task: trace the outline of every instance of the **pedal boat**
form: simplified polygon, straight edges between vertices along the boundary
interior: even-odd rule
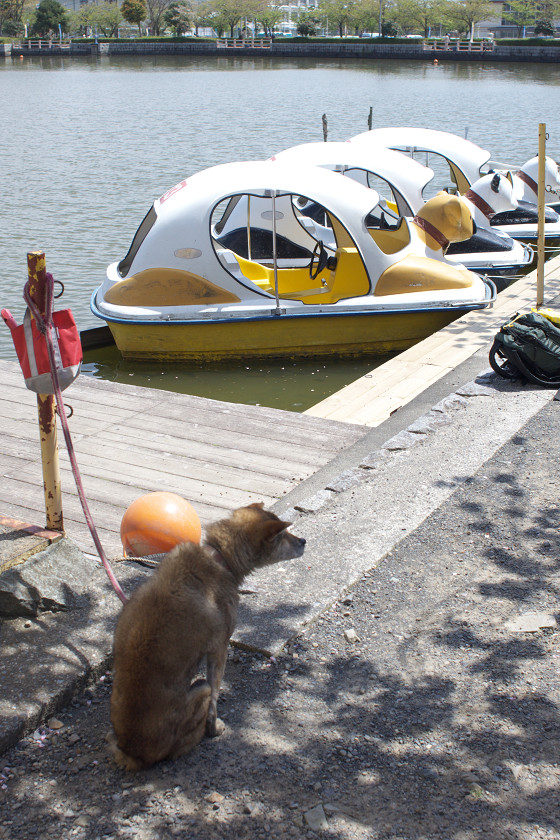
[[[215,166],[185,179],[156,200],[139,227],[125,258],[108,266],[105,282],[92,294],[91,309],[96,316],[106,321],[124,358],[140,360],[217,360],[237,358],[383,354],[407,348],[469,310],[485,308],[495,299],[495,285],[462,267],[427,257],[415,238],[411,237],[407,220],[401,217],[390,229],[367,229],[366,220],[378,206],[378,193],[326,169],[285,166],[276,162],[242,162]],[[310,201],[325,208],[335,239],[328,247],[308,230],[308,220],[297,207]],[[243,225],[222,233],[238,204],[245,205]],[[275,220],[271,231],[263,231],[259,224],[263,218]]]
[[[380,146],[408,153],[412,157],[423,154],[425,162],[434,165],[437,159],[447,164],[449,180],[449,189],[465,194],[480,177],[496,169],[503,170],[503,165],[490,162],[490,153],[468,140],[447,132],[430,129],[410,127],[387,127],[361,133],[352,138],[351,142],[360,143],[371,149]],[[503,231],[513,238],[533,245],[537,243],[538,221],[536,171],[538,163],[536,157],[512,171],[514,191],[518,201],[517,208],[494,215],[489,222],[495,229]],[[560,243],[560,214],[553,208],[558,207],[555,196],[560,188],[560,176],[557,163],[547,156],[545,164],[546,176],[545,243],[553,247]]]
[[[380,204],[402,216],[414,217],[425,203],[424,192],[434,177],[434,170],[399,152],[377,146],[372,152],[362,144],[350,141],[301,144],[278,153],[272,159],[280,162],[324,166],[377,190],[382,198]],[[444,253],[451,263],[464,265],[471,270],[495,278],[515,278],[530,268],[534,253],[530,247],[501,231],[492,229],[490,219],[497,211],[517,209],[517,201],[513,194],[512,180],[503,180],[500,190],[495,190],[479,180],[469,190],[467,196],[476,226],[475,234],[467,240],[451,243]],[[508,284],[502,280],[497,284],[500,289]]]

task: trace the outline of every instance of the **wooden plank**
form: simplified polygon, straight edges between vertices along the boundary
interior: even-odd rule
[[[269,505],[317,470],[343,448],[362,438],[366,429],[290,412],[228,403],[98,380],[80,376],[63,397],[76,411],[68,421],[88,503],[105,550],[113,556],[121,555],[120,523],[125,510],[135,498],[153,490],[170,490],[191,500],[204,525],[237,507],[260,499]],[[35,394],[26,389],[17,363],[0,361],[3,389],[0,412],[3,433],[0,437],[0,467],[3,478],[0,488],[0,512],[35,523],[45,520],[43,490]],[[62,432],[58,432],[64,520],[67,534],[89,553],[96,551],[79,501]]]
[[[105,456],[100,456],[98,446],[93,442],[89,442],[85,445],[81,445],[77,457],[81,474],[93,474],[107,466],[114,472],[116,467],[122,462],[127,477],[132,478],[148,470],[153,475],[157,474],[167,478],[168,483],[180,482],[182,487],[186,487],[189,483],[222,486],[243,491],[261,493],[272,497],[278,493],[278,478],[255,470],[241,469],[229,464],[223,465],[201,461],[188,457],[178,457],[171,453],[162,454],[135,447],[114,448]]]
[[[107,382],[80,376],[65,395],[65,400],[71,403],[76,415],[80,417],[80,433],[98,433],[99,425],[83,423],[85,417],[100,422],[102,427],[118,422],[146,422],[144,416],[183,423],[183,436],[190,426],[229,432],[240,435],[240,442],[253,436],[261,437],[268,421],[266,439],[284,444],[288,435],[293,443],[299,443],[307,449],[329,449],[334,452],[338,451],[341,431],[337,424],[316,417],[302,425],[301,415],[293,412],[227,403],[219,401]],[[18,402],[18,416],[25,417],[25,408],[21,408],[21,377],[16,378],[17,364],[11,363],[12,386],[8,393],[3,394],[4,400]],[[361,438],[353,426],[346,426],[344,433],[348,444]],[[4,376],[6,363],[0,362],[0,372]],[[0,416],[6,416],[9,408],[2,408]],[[35,396],[27,391],[31,398],[30,407]]]
[[[113,408],[113,396],[118,400],[117,406],[159,417],[206,424],[210,428],[239,430],[239,420],[242,420],[243,432],[261,434],[265,424],[270,423],[269,437],[284,442],[287,434],[296,434],[304,439],[310,437],[309,433],[314,431],[327,440],[331,438],[338,439],[342,430],[335,424],[316,417],[310,425],[301,422],[301,414],[262,407],[204,399],[200,397],[134,387],[81,376],[72,387],[71,395],[76,405],[79,398],[95,398],[96,404]],[[352,426],[344,429],[346,435],[353,436]],[[160,396],[154,399],[153,393]]]
[[[220,434],[214,429],[177,420],[167,420],[161,417],[145,416],[134,416],[126,425],[114,424],[110,430],[113,435],[125,435],[130,438],[136,436],[141,439],[147,435],[162,436],[178,439],[184,438],[194,443],[207,443],[219,449],[233,449],[248,455],[259,455],[277,458],[286,442],[263,436],[264,430],[261,426],[261,435],[248,434],[232,429],[227,436]],[[312,463],[324,452],[330,454],[337,451],[339,447],[324,447],[317,443],[311,434],[308,446],[295,440],[293,435],[290,439],[289,451],[293,460],[301,464]]]
[[[125,442],[127,446],[140,446],[152,452],[169,453],[182,457],[190,457],[206,463],[235,467],[248,470],[252,473],[265,473],[283,479],[298,473],[308,475],[315,471],[319,459],[314,464],[302,463],[290,457],[290,447],[268,454],[248,453],[224,446],[214,446],[210,443],[189,441],[153,433],[146,437],[142,437],[142,431],[137,429],[137,436],[123,435],[111,430],[103,435],[104,444],[112,454]],[[87,443],[80,443],[80,449],[86,451]],[[99,450],[99,445],[93,442],[94,449]],[[323,463],[327,460],[323,458],[319,461]]]
[[[327,398],[304,412],[317,417],[370,426],[377,426],[389,417],[392,412],[416,397],[430,384],[443,376],[482,347],[490,345],[494,335],[503,324],[518,311],[525,311],[535,304],[535,272],[530,272],[500,294],[493,308],[471,312],[369,373],[337,394]],[[560,255],[548,261],[545,268],[547,294],[551,300],[560,293]]]
[[[108,502],[122,508],[122,513],[134,499],[145,493],[165,489],[185,497],[196,507],[200,504],[208,504],[213,507],[229,509],[246,505],[256,501],[263,501],[267,504],[276,499],[276,493],[268,494],[264,493],[255,480],[252,487],[244,488],[233,487],[220,481],[194,480],[187,476],[171,475],[163,469],[127,466],[126,478],[120,477],[116,479],[115,464],[109,459],[101,459],[91,456],[88,463],[84,465],[84,457],[79,465],[81,477],[89,500]],[[67,458],[60,457],[60,471],[63,484],[63,491],[73,495],[77,494],[70,464]],[[35,463],[29,463],[21,466],[16,478],[22,482],[32,481],[36,483],[40,467]],[[207,472],[209,478],[212,470],[211,466]]]

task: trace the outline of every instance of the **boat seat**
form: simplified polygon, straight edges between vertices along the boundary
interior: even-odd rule
[[[330,270],[325,270],[316,278],[311,280],[307,266],[290,268],[277,268],[278,284],[278,294],[280,298],[293,299],[300,299],[308,296],[323,295],[331,291],[334,280],[335,272]],[[274,269],[265,266],[258,262],[248,260],[230,251],[234,257],[240,270],[241,275],[252,282],[264,291],[273,295],[275,294],[275,288]]]
[[[355,247],[346,247],[335,250],[336,264],[334,269],[326,269],[315,279],[311,280],[307,266],[290,268],[277,268],[279,298],[299,300],[311,306],[316,302],[328,304],[344,299],[366,295],[370,292],[370,281],[361,256]],[[231,251],[224,251],[219,254],[227,263],[228,268],[234,277],[242,282],[249,280],[264,292],[274,295],[274,270],[258,262],[247,260]]]

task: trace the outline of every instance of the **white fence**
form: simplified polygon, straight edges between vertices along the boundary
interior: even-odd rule
[[[223,38],[221,39],[217,39],[216,43],[217,49],[240,49],[244,48],[259,49],[270,49],[272,41],[272,38],[262,38],[258,39],[250,38]]]
[[[426,41],[423,45],[423,50],[428,51],[463,52],[488,52],[494,50],[494,42],[489,40],[473,41],[467,40],[447,39],[435,39],[431,41]]]
[[[28,40],[30,39],[18,42],[14,42],[12,46],[17,49],[19,48],[38,49],[51,49],[55,48],[65,50],[70,50],[71,42],[51,39]]]

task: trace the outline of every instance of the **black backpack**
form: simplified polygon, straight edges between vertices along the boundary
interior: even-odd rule
[[[496,335],[489,356],[490,365],[497,374],[508,379],[521,378],[546,387],[560,387],[560,327],[555,325],[551,320],[538,312],[533,311],[518,315],[510,322],[504,325]]]

